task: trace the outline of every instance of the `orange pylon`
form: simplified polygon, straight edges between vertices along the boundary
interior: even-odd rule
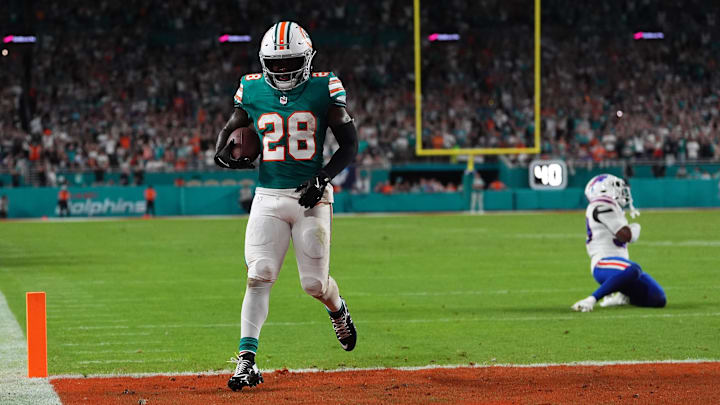
[[[44,378],[48,377],[47,364],[47,341],[46,318],[46,292],[26,292],[26,299],[27,344],[28,348],[28,378],[37,377]]]

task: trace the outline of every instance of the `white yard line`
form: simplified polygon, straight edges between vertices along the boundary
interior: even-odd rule
[[[262,370],[263,373],[285,372],[300,373],[313,373],[324,372],[328,373],[389,370],[412,371],[443,369],[468,368],[539,368],[569,366],[569,367],[588,366],[600,367],[622,365],[669,364],[685,364],[716,363],[719,359],[681,359],[671,360],[644,361],[628,360],[606,361],[584,361],[564,363],[541,363],[519,364],[482,364],[472,363],[468,364],[436,365],[401,367],[379,367],[357,368],[321,369],[314,368],[302,369]],[[231,370],[225,370],[173,372],[159,373],[100,374],[90,374],[84,375],[76,374],[54,375],[49,379],[82,378],[115,378],[119,377],[140,378],[163,376],[212,376],[230,374]]]
[[[0,291],[0,404],[26,405],[61,405],[60,399],[47,378],[27,378],[27,351],[26,338],[8,306],[4,295]]]
[[[110,342],[88,343],[61,343],[60,346],[84,347],[89,346],[87,347],[102,346],[110,346],[121,345],[131,346],[135,347],[139,345],[157,344],[161,344],[164,342],[156,341],[136,341],[132,342]]]
[[[437,318],[403,319],[365,320],[361,324],[396,324],[400,323],[415,324],[449,323],[466,322],[508,322],[525,321],[529,322],[555,320],[572,320],[597,321],[619,319],[679,318],[716,317],[720,317],[720,312],[682,313],[683,314],[666,313],[632,314],[608,315],[571,313],[568,308],[568,315],[543,316],[491,317],[456,318]],[[233,323],[197,324],[157,324],[133,325],[132,328],[149,329],[181,329],[188,328],[192,329],[203,328],[240,328],[240,322]],[[325,324],[327,322],[315,321],[291,322],[266,322],[264,326],[271,327],[304,326]],[[100,342],[102,343],[67,343],[62,345],[75,346],[97,346],[121,343]],[[115,329],[115,326],[87,326],[86,328],[95,330],[106,329]],[[61,328],[59,330],[75,330],[79,327]],[[159,343],[161,342],[147,342],[137,341],[136,344]]]
[[[463,211],[451,211],[447,212],[389,212],[367,213],[334,213],[335,218],[373,218],[396,217],[439,216],[462,216],[473,217],[478,215]],[[147,221],[139,217],[80,217],[58,218],[53,217],[45,219],[39,218],[29,218],[7,219],[7,223],[21,223],[25,222],[48,223],[81,222],[142,222]],[[577,209],[573,210],[540,210],[486,211],[481,215],[490,216],[529,216],[553,214],[572,214],[583,213],[585,209]],[[154,217],[149,221],[180,220],[219,220],[248,219],[248,214],[242,215],[218,215],[172,216]],[[719,207],[657,208],[639,208],[644,212],[662,213],[703,212],[719,211]]]
[[[143,349],[139,350],[104,350],[92,351],[94,350],[86,351],[74,351],[73,354],[107,354],[111,353],[118,354],[128,354],[133,355],[137,354],[158,353],[162,353],[177,352],[177,350],[165,349],[150,349],[148,350]]]
[[[585,240],[586,236],[580,232],[575,233],[522,233],[514,234],[510,233],[503,235],[499,235],[500,237],[504,236],[525,239],[572,239]]]
[[[640,240],[636,243],[640,245],[657,246],[684,247],[720,247],[720,240],[686,240],[664,241],[646,241]]]
[[[650,240],[645,240],[641,239],[636,242],[635,245],[648,246],[673,247],[720,247],[720,240],[660,240],[656,241]],[[525,233],[511,234],[500,235],[506,237],[524,239],[571,239],[584,240],[586,236],[580,232],[576,233]]]
[[[104,337],[127,336],[148,336],[152,334],[149,332],[118,332],[110,331],[112,332],[103,333],[99,333],[93,332],[91,336],[95,338],[100,337]]]
[[[139,359],[116,359],[112,360],[97,360],[79,361],[71,362],[71,364],[78,364],[82,365],[93,364],[136,364],[147,363],[149,360]],[[177,359],[152,359],[152,363],[166,363],[177,362]]]
[[[437,296],[490,295],[535,294],[549,294],[587,292],[589,288],[583,287],[573,288],[515,289],[479,290],[430,291],[392,292],[385,293],[356,291],[349,294],[355,296],[389,297],[408,296]],[[73,313],[66,316],[68,309],[86,306],[78,305],[69,306],[54,299],[54,307],[48,309],[48,321],[52,322],[75,323],[82,323],[90,321],[94,323],[130,323],[124,319],[117,319],[118,314],[79,314]],[[164,302],[168,298],[160,297],[145,297],[116,299],[112,298],[91,298],[86,300],[101,303],[133,303]],[[243,299],[238,295],[231,296],[184,296],[181,300],[202,301],[230,301]],[[664,286],[664,290],[691,290],[714,289],[720,288],[720,286],[710,285],[687,285],[683,286]],[[306,297],[300,289],[297,293],[286,292],[274,293],[273,297],[289,297]],[[378,277],[372,276],[377,279],[407,279],[407,277],[401,276]],[[342,280],[353,279],[367,279],[367,276],[360,277],[342,276]],[[105,308],[108,304],[98,304],[99,307]],[[446,278],[447,275],[442,274],[436,276]],[[427,274],[421,277],[428,278]]]
[[[130,327],[127,325],[90,325],[92,326],[84,325],[76,326],[62,327],[57,329],[66,330],[88,330],[109,329],[127,329]]]
[[[74,323],[78,323],[85,324],[89,321],[92,321],[94,323],[103,323],[112,324],[123,323],[127,324],[130,322],[127,320],[115,320],[117,319],[109,320],[104,320],[98,321],[96,316],[91,317],[90,316],[83,318],[67,318],[53,317],[47,321],[54,322],[61,322],[67,325],[71,325]]]

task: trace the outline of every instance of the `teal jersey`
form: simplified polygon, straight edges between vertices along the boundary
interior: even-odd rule
[[[259,176],[258,187],[277,189],[295,188],[318,172],[323,164],[323,147],[327,130],[327,112],[331,105],[346,107],[346,93],[340,80],[332,72],[314,72],[307,81],[292,90],[283,92],[275,89],[266,83],[263,74],[249,74],[244,76],[234,97],[234,106],[247,112],[261,141],[262,151],[259,167]]]

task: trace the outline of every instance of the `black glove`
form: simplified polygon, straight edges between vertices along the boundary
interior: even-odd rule
[[[215,154],[214,159],[215,163],[220,167],[230,169],[254,169],[254,165],[252,163],[249,158],[233,159],[231,153],[232,149],[234,145],[234,141],[231,140],[224,148]]]
[[[314,207],[321,199],[324,193],[325,188],[330,181],[330,179],[325,172],[321,171],[316,175],[296,188],[295,192],[302,192],[298,203],[302,206],[309,209]]]

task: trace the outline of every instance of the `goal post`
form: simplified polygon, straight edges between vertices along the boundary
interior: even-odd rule
[[[421,156],[491,155],[510,154],[535,154],[540,153],[540,123],[541,85],[540,81],[541,73],[540,66],[541,62],[540,53],[541,24],[540,13],[541,0],[527,0],[534,1],[534,127],[534,143],[533,147],[513,148],[467,148],[445,149],[431,149],[423,148],[422,141],[422,93],[421,80],[422,76],[421,59],[421,34],[420,11],[420,0],[413,0],[414,18],[414,63],[415,85],[415,133],[416,155]],[[472,165],[472,158],[467,164]]]

